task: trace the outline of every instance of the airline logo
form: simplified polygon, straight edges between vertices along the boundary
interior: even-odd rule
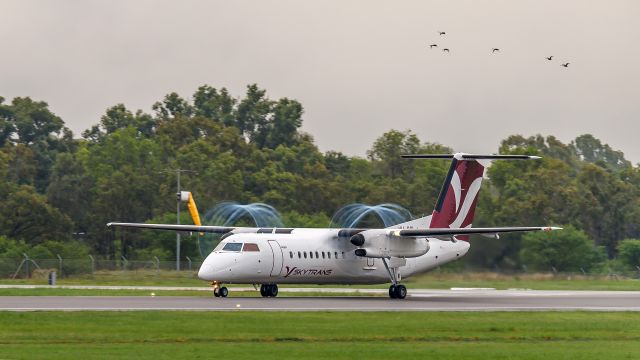
[[[480,190],[484,172],[484,166],[474,160],[472,161],[460,160],[453,164],[454,168],[449,174],[446,194],[442,194],[443,198],[439,199],[438,206],[433,214],[430,228],[466,228],[471,226],[474,217],[478,194]],[[458,236],[458,238],[463,239],[469,238],[466,236]]]
[[[286,278],[290,276],[328,276],[332,274],[332,269],[303,269],[296,267],[292,267],[286,266],[286,274],[283,276]]]

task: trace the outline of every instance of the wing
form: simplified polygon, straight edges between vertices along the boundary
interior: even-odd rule
[[[106,225],[109,227],[117,227],[136,228],[179,231],[188,232],[218,233],[221,234],[227,233],[238,228],[236,227],[214,226],[181,225],[167,224],[158,224],[136,223],[121,223],[113,222]]]
[[[233,231],[237,232],[252,233],[274,233],[279,234],[292,232],[294,228],[282,228],[266,227],[262,228],[258,227],[238,227],[216,226],[181,225],[171,224],[159,224],[137,223],[126,223],[112,222],[107,224],[108,227],[114,227],[137,228],[145,229],[166,230],[186,232],[212,233],[225,234]],[[338,237],[349,237],[369,229],[359,228],[343,228],[341,229],[334,229],[338,231]]]
[[[415,229],[395,230],[390,233],[393,235],[403,237],[437,237],[450,238],[457,235],[468,235],[477,234],[497,238],[500,233],[524,232],[535,231],[549,231],[563,229],[558,227],[497,227],[493,228],[442,228],[420,229]]]

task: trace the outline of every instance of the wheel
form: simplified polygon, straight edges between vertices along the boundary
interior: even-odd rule
[[[226,287],[222,287],[218,290],[219,296],[224,298],[228,296],[228,289]]]
[[[278,288],[277,284],[271,284],[269,287],[269,296],[272,297],[276,297],[278,294]]]
[[[403,285],[397,285],[396,288],[396,298],[400,299],[404,299],[405,298],[407,294],[407,290],[405,286]]]
[[[266,297],[268,296],[267,293],[266,288],[267,290],[267,285],[263,284],[260,287],[260,293],[262,297]]]
[[[219,288],[214,288],[214,297],[220,297],[219,290]]]
[[[396,291],[397,293],[397,289],[396,285],[391,285],[389,289],[389,297],[393,299],[397,298]]]

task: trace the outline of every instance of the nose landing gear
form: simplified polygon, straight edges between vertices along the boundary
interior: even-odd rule
[[[260,294],[264,297],[276,297],[278,294],[278,288],[277,284],[262,284],[260,288]]]
[[[214,288],[214,297],[223,297],[223,298],[228,296],[228,290],[225,286],[219,287],[220,284],[219,283],[214,281],[212,284]]]

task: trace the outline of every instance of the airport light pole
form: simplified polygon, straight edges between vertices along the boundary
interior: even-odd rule
[[[182,169],[171,169],[167,171],[176,172],[177,178],[177,194],[176,192],[177,200],[177,224],[180,225],[180,216],[181,194],[181,188],[180,177],[181,173],[185,173],[189,172],[194,173],[196,172],[192,170]],[[180,269],[180,249],[181,235],[180,231],[176,231],[176,270],[179,271]]]

